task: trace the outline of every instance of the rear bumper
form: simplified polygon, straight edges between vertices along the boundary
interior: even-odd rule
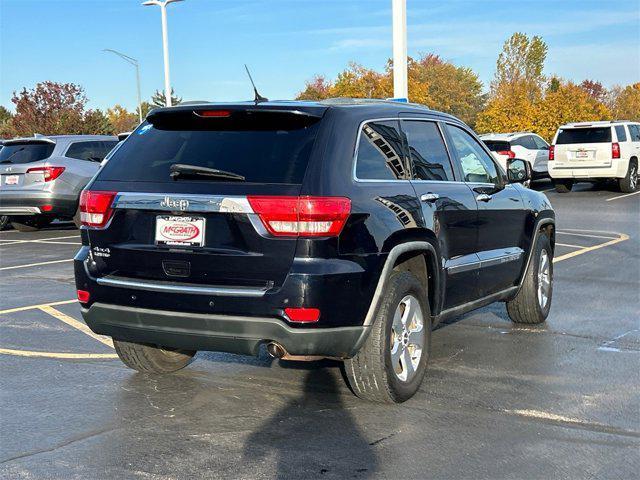
[[[18,216],[46,214],[49,215],[67,216],[72,217],[76,212],[78,200],[77,196],[61,195],[52,192],[23,190],[9,191],[4,190],[0,192],[0,215]],[[44,211],[43,205],[50,205],[51,209]]]
[[[209,350],[251,355],[257,355],[260,345],[272,341],[280,344],[292,355],[309,355],[342,358],[348,358],[355,355],[362,339],[364,339],[367,327],[347,327],[316,329],[305,329],[291,328],[278,318],[233,316],[229,315],[200,314],[129,307],[99,303],[94,303],[88,308],[82,308],[83,319],[94,332],[111,336],[116,339],[153,344],[169,347],[196,350]]]
[[[616,178],[622,178],[626,175],[629,161],[625,159],[612,159],[610,166],[584,166],[564,164],[559,166],[553,162],[550,162],[549,174],[552,179],[579,179]]]

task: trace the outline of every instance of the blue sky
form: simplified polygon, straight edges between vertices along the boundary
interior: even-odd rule
[[[315,73],[333,78],[351,59],[371,68],[382,69],[391,54],[390,0],[264,0],[188,0],[168,6],[171,77],[176,92],[186,100],[243,100],[252,96],[242,65],[247,62],[262,94],[273,99],[292,98]],[[516,31],[542,35],[549,47],[545,72],[578,81],[591,77],[609,86],[640,81],[640,0],[593,1],[587,0],[546,1],[458,0],[408,0],[408,46],[410,55],[431,51],[454,63],[473,68],[487,86],[493,75],[496,59],[504,40]],[[132,110],[136,104],[134,69],[102,48],[117,49],[140,60],[143,98],[147,98],[163,85],[160,15],[158,7],[143,7],[138,0],[0,0],[0,104],[11,108],[11,92],[45,80],[78,83],[84,87],[92,108],[106,108],[119,103]]]

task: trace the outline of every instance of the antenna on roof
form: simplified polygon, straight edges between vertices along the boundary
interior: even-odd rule
[[[247,65],[245,63],[245,68],[248,76],[253,87],[254,93],[254,102],[257,104],[261,102],[265,102],[269,101],[267,97],[262,97],[258,92]]]

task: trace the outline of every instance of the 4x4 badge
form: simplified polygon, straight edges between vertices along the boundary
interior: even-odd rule
[[[166,208],[176,209],[182,211],[186,211],[189,206],[189,201],[185,199],[175,199],[177,200],[172,199],[168,196],[165,196],[163,200],[161,201],[160,206]]]

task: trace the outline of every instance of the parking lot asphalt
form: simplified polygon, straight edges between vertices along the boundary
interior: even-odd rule
[[[569,194],[547,193],[556,210],[558,228],[553,303],[548,321],[542,326],[517,327],[509,321],[503,303],[490,306],[443,325],[434,332],[430,367],[420,392],[412,400],[397,406],[373,405],[356,399],[344,384],[338,362],[299,363],[205,352],[178,374],[155,377],[136,373],[120,364],[108,339],[94,335],[84,327],[76,301],[71,260],[80,242],[77,230],[61,223],[35,233],[0,232],[0,477],[5,478],[252,478],[638,478],[640,458],[640,195],[623,196],[606,187],[580,184]],[[551,185],[542,183],[535,187],[547,191]]]

